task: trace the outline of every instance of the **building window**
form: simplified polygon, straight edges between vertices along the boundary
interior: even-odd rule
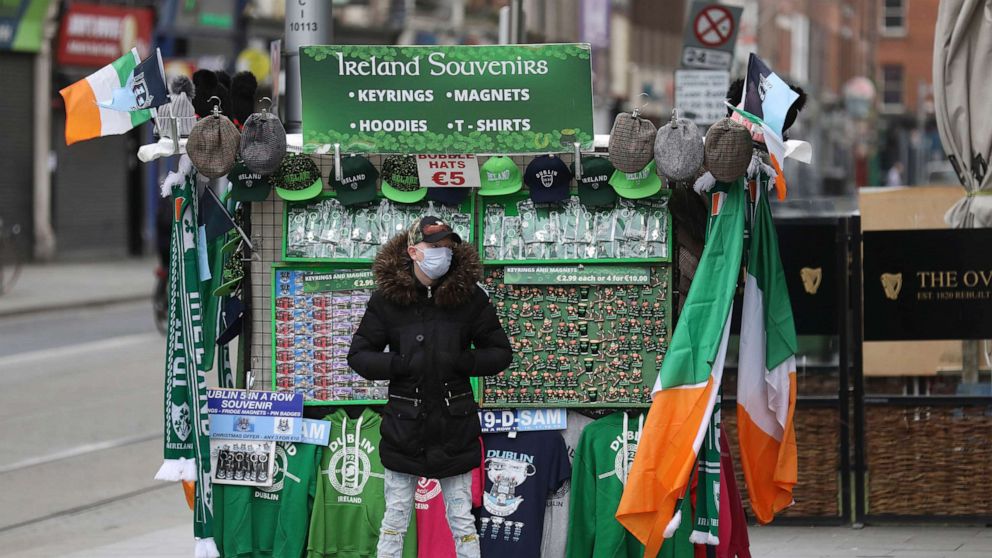
[[[883,35],[890,36],[902,36],[906,34],[906,6],[907,0],[882,0],[881,21],[881,31]]]
[[[882,105],[882,109],[888,111],[901,110],[904,105],[904,70],[902,65],[882,65],[882,93],[881,97]]]

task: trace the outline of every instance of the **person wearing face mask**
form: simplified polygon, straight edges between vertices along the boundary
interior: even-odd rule
[[[348,358],[349,366],[368,380],[389,380],[389,397],[382,414],[380,454],[385,470],[386,512],[381,525],[377,556],[387,558],[401,555],[404,535],[409,525],[419,476],[438,480],[446,503],[446,513],[458,557],[479,557],[479,541],[471,508],[471,471],[480,465],[480,427],[469,377],[497,375],[508,367],[512,358],[510,344],[486,292],[477,284],[482,276],[482,265],[475,248],[461,240],[448,224],[435,217],[424,217],[412,225],[406,234],[397,235],[381,248],[372,267],[377,285],[359,327],[354,336]]]

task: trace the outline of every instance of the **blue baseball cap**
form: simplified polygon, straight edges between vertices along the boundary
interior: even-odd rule
[[[567,198],[569,194],[569,187],[573,176],[569,168],[560,157],[546,155],[534,158],[527,167],[524,173],[524,183],[528,186],[532,200],[536,203],[548,203],[557,202]]]

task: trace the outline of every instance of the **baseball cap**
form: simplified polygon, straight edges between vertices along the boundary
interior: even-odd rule
[[[344,206],[348,206],[368,203],[376,199],[376,184],[379,174],[372,163],[366,158],[359,155],[342,157],[340,161],[342,180],[338,181],[335,177],[336,173],[331,172],[332,186],[338,199]]]
[[[289,201],[299,201],[308,200],[319,195],[322,189],[322,184],[320,171],[315,162],[307,155],[300,153],[287,153],[277,170],[271,178],[271,182],[275,187],[276,193],[282,198]]]
[[[617,198],[617,194],[609,184],[610,179],[615,170],[613,166],[608,159],[600,157],[581,157],[582,177],[576,179],[579,199],[585,206],[599,206],[613,204]],[[570,166],[574,173],[575,163]]]
[[[441,187],[439,188],[428,188],[427,198],[447,206],[457,206],[464,202],[468,195],[470,190],[469,188],[454,187],[452,188]]]
[[[235,164],[237,154],[240,144],[240,133],[235,125],[225,116],[221,114],[212,114],[198,120],[191,130],[187,141],[186,152],[198,173],[209,178],[218,178],[227,174]]]
[[[271,190],[271,186],[269,177],[249,169],[244,162],[239,160],[227,175],[232,185],[231,196],[233,200],[241,202],[247,202],[264,201],[268,196]]]
[[[639,199],[648,197],[657,193],[661,190],[662,184],[660,177],[656,174],[654,160],[639,171],[632,173],[627,173],[623,172],[618,169],[614,172],[609,182],[614,188],[617,194],[628,199]]]
[[[616,118],[611,133],[609,143],[609,159],[618,171],[637,173],[653,159],[653,146],[656,134],[656,128],[651,121],[626,113],[619,113]]]
[[[382,165],[382,192],[388,199],[402,203],[415,203],[421,201],[427,194],[427,189],[420,186],[415,156],[392,155],[385,158]]]
[[[245,307],[240,298],[235,296],[229,298],[225,304],[223,310],[223,321],[224,329],[217,338],[217,345],[223,345],[229,343],[230,341],[239,336],[241,332]]]
[[[510,194],[517,192],[521,189],[523,184],[521,172],[516,164],[511,158],[504,156],[496,156],[488,159],[480,169],[481,188],[478,192],[480,196],[494,196]]]
[[[421,242],[425,242],[434,243],[449,237],[457,243],[461,243],[462,239],[451,227],[448,223],[434,216],[425,216],[413,224],[408,231],[408,245],[412,246]]]
[[[534,158],[528,165],[524,173],[524,183],[528,186],[532,200],[536,203],[547,203],[560,201],[568,197],[572,174],[567,166],[560,157],[545,155]]]
[[[269,175],[277,170],[286,152],[286,132],[280,120],[273,114],[266,112],[250,114],[242,129],[240,141],[240,148],[241,156],[246,167],[264,175]]]

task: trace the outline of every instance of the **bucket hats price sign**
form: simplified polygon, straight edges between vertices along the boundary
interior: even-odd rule
[[[316,147],[337,144],[346,152],[423,154],[494,153],[502,154],[572,152],[577,141],[586,152],[593,148],[590,48],[588,44],[550,44],[542,45],[458,46],[301,46],[301,64],[304,145]]]

